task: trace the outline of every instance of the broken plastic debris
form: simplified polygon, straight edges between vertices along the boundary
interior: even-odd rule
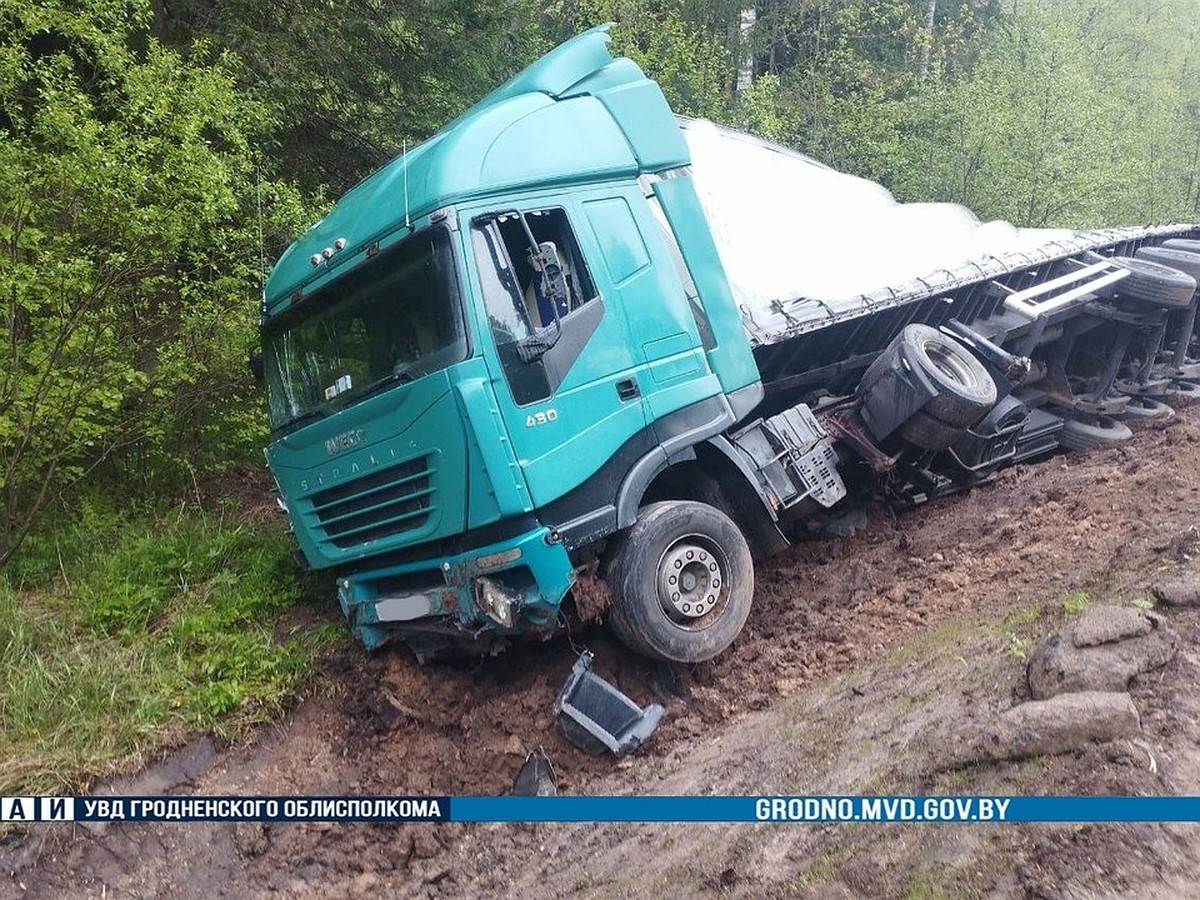
[[[593,654],[586,650],[576,662],[555,703],[556,724],[560,733],[578,748],[595,756],[607,749],[619,757],[628,754],[645,742],[656,728],[664,712],[663,707],[655,703],[642,708],[612,685],[591,671]]]
[[[515,796],[555,796],[557,792],[555,772],[547,755],[541,746],[529,752],[514,781],[510,795]]]

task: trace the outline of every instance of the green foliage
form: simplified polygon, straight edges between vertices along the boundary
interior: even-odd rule
[[[275,527],[233,525],[194,509],[181,508],[167,516],[121,514],[90,505],[78,524],[39,529],[17,554],[0,588],[0,792],[77,789],[92,776],[135,763],[156,747],[194,728],[213,728],[230,735],[275,713],[304,677],[328,633],[318,630],[281,640],[274,636],[282,614],[301,599],[302,591],[289,558],[289,540]]]
[[[855,3],[825,1],[805,4],[770,4],[757,22],[748,42],[761,73],[778,80],[773,90],[771,117],[779,123],[772,137],[794,145],[840,169],[887,182],[890,164],[900,150],[907,101],[917,77],[920,23],[916,6],[884,0],[865,0]],[[762,98],[750,94],[741,100],[751,108],[745,124],[752,127],[763,118]]]
[[[879,181],[907,201],[945,200],[963,203],[985,218],[1004,218],[1021,225],[1086,227],[1195,218],[1200,208],[1200,29],[1193,5],[1182,0],[1116,4],[1092,0],[1000,4],[990,0],[831,0],[754,4],[758,19],[744,35],[737,27],[742,6],[717,0],[583,0],[567,20],[585,25],[611,18],[617,23],[613,45],[659,79],[677,111],[725,122],[792,145],[846,171]],[[755,80],[738,95],[736,71],[744,60],[752,58]]]
[[[689,15],[688,4],[681,0],[582,0],[581,11],[587,25],[614,22],[612,48],[613,54],[627,56],[659,83],[674,111],[680,114],[706,117],[719,121],[731,121],[734,102],[732,87],[738,59],[736,30],[731,30],[736,19],[727,14],[706,22]]]
[[[430,0],[380,0],[347,4],[301,0],[268,4],[247,0],[215,4],[201,0],[180,0],[164,9],[155,29],[167,44],[186,49],[198,33],[240,57],[242,90],[262,100],[273,111],[274,126],[268,140],[271,156],[286,174],[314,192],[327,185],[339,195],[402,148],[423,140],[485,93],[551,47],[538,22],[543,7],[528,0],[458,0],[454,4]]]
[[[275,228],[296,217],[297,195],[283,184],[255,184],[255,136],[271,124],[264,108],[237,93],[237,60],[198,40],[185,57],[149,36],[150,2],[7,4],[0,13],[0,306],[0,565],[16,547],[46,501],[100,465],[111,464],[120,480],[142,489],[177,479],[181,457],[201,466],[209,461],[195,451],[209,449],[215,463],[263,438],[261,419],[241,371],[254,327],[255,296],[262,274],[257,208],[259,196]],[[198,443],[208,429],[221,432],[220,442]]]

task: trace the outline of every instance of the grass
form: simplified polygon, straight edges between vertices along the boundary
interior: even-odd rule
[[[298,688],[327,643],[345,638],[340,624],[277,637],[284,614],[305,597],[281,526],[246,526],[197,509],[181,508],[170,514],[119,515],[90,509],[70,524],[60,524],[32,537],[0,576],[0,795],[82,791],[96,777],[136,767],[157,750],[181,740],[194,731],[211,729],[228,739],[277,714]]]
[[[944,622],[935,627],[919,633],[891,652],[888,658],[888,665],[893,669],[898,671],[908,664],[922,661],[929,657],[943,657],[958,658],[960,645],[981,627],[985,620],[981,615],[975,614],[963,619]]]
[[[942,900],[942,898],[950,898],[951,894],[942,887],[939,874],[931,870],[924,870],[916,873],[910,882],[905,896],[907,900]]]
[[[1090,594],[1084,591],[1075,591],[1066,598],[1063,602],[1063,607],[1064,613],[1068,618],[1077,616],[1086,610],[1093,602]]]

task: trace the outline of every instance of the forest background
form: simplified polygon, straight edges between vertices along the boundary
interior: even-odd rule
[[[281,521],[252,512],[271,501],[259,454],[267,439],[265,404],[248,370],[262,284],[274,258],[347,189],[406,145],[412,146],[553,45],[599,22],[614,22],[612,51],[632,58],[660,83],[675,111],[758,133],[888,187],[901,201],[946,200],[1022,225],[1082,227],[1200,220],[1200,21],[1194,0],[623,0],[229,0],[0,0],[0,761],[0,794],[80,786],[199,726],[234,732],[273,714],[303,684],[323,646],[344,639],[340,627],[280,628],[305,593]]]

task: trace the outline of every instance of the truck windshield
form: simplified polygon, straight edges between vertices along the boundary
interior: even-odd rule
[[[444,227],[434,227],[406,239],[317,292],[263,327],[264,364],[272,428],[279,429],[334,411],[369,394],[440,369],[466,357],[467,344],[449,234]]]

